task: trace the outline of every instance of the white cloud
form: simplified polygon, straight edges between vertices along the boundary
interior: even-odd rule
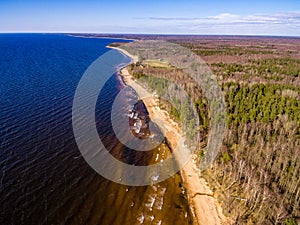
[[[222,13],[218,15],[213,16],[201,17],[154,17],[147,18],[153,20],[170,21],[185,22],[192,22],[206,24],[230,24],[234,23],[253,24],[300,24],[300,12],[286,12],[288,13],[268,14],[256,14],[243,16],[227,13]]]
[[[223,20],[232,20],[237,19],[241,16],[237,15],[236,15],[228,13],[224,13],[220,14],[216,16],[206,17],[210,19]]]
[[[222,13],[217,15],[204,17],[155,17],[147,18],[154,22],[152,25],[164,26],[174,30],[184,30],[188,33],[225,34],[234,34],[273,35],[293,35],[300,36],[300,12],[283,12],[285,13],[262,14],[243,15],[239,15],[228,13]]]

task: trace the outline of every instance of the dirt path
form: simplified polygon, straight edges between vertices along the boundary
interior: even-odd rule
[[[191,158],[181,171],[183,182],[183,184],[188,194],[190,207],[194,218],[194,224],[205,225],[212,225],[227,224],[229,223],[226,217],[222,214],[222,210],[216,199],[214,198],[213,193],[209,188],[205,180],[200,175],[200,171],[196,167],[194,160]],[[172,149],[175,149],[181,136],[181,131],[179,125],[171,119],[168,113],[158,107],[158,99],[136,82],[135,82],[126,67],[121,70],[121,75],[123,78],[125,83],[133,88],[144,102],[149,112],[151,120],[157,124],[161,129],[170,144]],[[180,161],[180,156],[175,152],[174,153],[176,158]]]

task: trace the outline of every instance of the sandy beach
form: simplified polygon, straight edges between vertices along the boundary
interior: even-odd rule
[[[123,54],[131,58],[133,64],[134,63],[138,61],[138,56],[135,56],[131,54],[125,50],[117,47],[109,46],[105,46],[108,48],[114,49],[117,50]]]
[[[222,209],[214,197],[214,193],[210,190],[205,180],[201,177],[200,172],[197,168],[193,159],[192,159],[180,170],[183,181],[183,185],[187,192],[189,204],[193,215],[194,224],[205,225],[212,225],[227,224],[229,223],[226,217],[222,213]],[[120,72],[120,74],[123,78],[125,84],[130,86],[137,92],[139,96],[144,102],[149,112],[151,120],[159,125],[169,143],[171,148],[175,149],[181,136],[181,130],[178,124],[171,119],[169,115],[165,110],[161,110],[158,105],[158,99],[137,83],[129,73],[127,68],[123,68]],[[174,152],[175,157],[180,161],[180,157]],[[125,54],[130,56],[126,51],[121,51]],[[133,61],[137,60],[135,57]]]

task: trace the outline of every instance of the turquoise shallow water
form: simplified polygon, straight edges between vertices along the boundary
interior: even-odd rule
[[[80,154],[73,135],[72,124],[72,108],[73,98],[78,83],[81,77],[90,64],[109,49],[104,47],[110,43],[117,41],[112,39],[98,39],[71,37],[66,35],[32,34],[0,34],[0,166],[1,170],[0,181],[0,224],[147,224],[188,224],[190,220],[185,199],[181,193],[179,175],[155,186],[143,187],[128,187],[111,182],[103,178],[91,169]],[[123,86],[116,74],[107,83],[96,108],[96,119],[100,136],[107,140],[115,156],[124,161],[141,160],[141,164],[153,156],[133,157],[131,151],[125,148],[117,142],[110,128],[109,119],[112,101]],[[120,61],[116,61],[116,66],[122,63],[126,63],[129,59],[124,56]]]

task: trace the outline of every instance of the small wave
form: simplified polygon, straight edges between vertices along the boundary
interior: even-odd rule
[[[151,219],[149,220],[153,221],[155,217],[152,215],[148,217]]]
[[[151,178],[151,180],[155,182],[156,181],[158,180],[159,176],[160,175],[152,175]]]
[[[149,208],[150,211],[152,211],[153,206],[155,202],[157,194],[153,194],[149,195],[149,197],[147,203],[144,205],[148,208]]]
[[[157,192],[157,188],[156,185],[151,185],[152,189],[156,192]]]
[[[142,213],[141,216],[140,216],[136,219],[138,220],[140,224],[144,224],[143,223],[145,219],[144,213]]]
[[[156,163],[159,157],[159,154],[157,153],[155,160]]]
[[[160,197],[161,196],[164,196],[165,192],[166,192],[167,188],[163,187],[165,188],[161,188],[159,192]]]
[[[160,196],[162,197],[157,197],[155,202],[154,207],[155,209],[162,210],[163,205],[164,201],[164,197]]]

